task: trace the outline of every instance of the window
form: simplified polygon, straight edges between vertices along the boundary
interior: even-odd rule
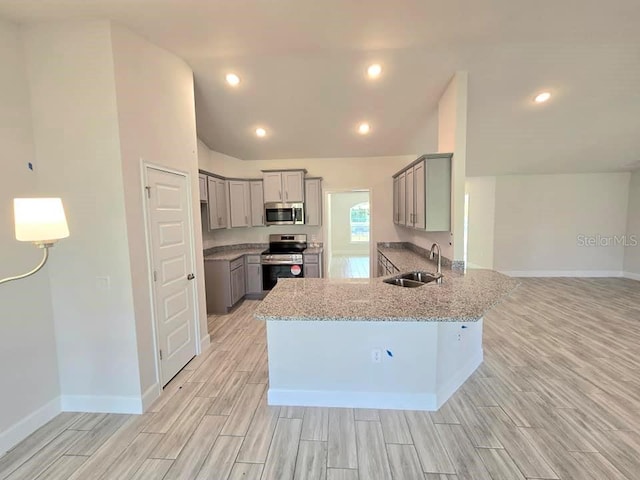
[[[370,238],[370,213],[369,202],[365,202],[353,206],[350,210],[350,218],[351,242],[369,242]]]

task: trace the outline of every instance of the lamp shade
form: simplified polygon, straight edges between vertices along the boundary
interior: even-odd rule
[[[69,232],[66,220],[64,209],[60,198],[14,198],[15,231],[16,239],[20,241],[42,242],[58,240],[69,236]]]

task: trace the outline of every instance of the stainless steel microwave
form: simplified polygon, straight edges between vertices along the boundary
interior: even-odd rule
[[[304,205],[301,203],[265,203],[265,225],[287,225],[304,224]]]

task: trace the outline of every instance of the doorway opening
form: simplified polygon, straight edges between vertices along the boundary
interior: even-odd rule
[[[327,266],[327,278],[370,278],[371,214],[370,191],[366,190],[358,190],[356,191],[331,192],[327,193],[327,240],[326,244]]]

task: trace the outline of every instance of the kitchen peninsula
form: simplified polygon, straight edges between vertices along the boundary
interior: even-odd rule
[[[442,284],[431,283],[417,288],[405,288],[384,283],[384,278],[344,280],[318,279],[282,279],[257,309],[256,318],[267,322],[267,338],[269,361],[269,403],[275,405],[290,405],[427,410],[437,410],[466,380],[483,361],[482,328],[484,314],[517,286],[517,280],[489,270],[472,270],[462,272],[446,269]],[[434,265],[413,252],[397,251],[398,264],[407,263],[422,270],[435,271]]]

